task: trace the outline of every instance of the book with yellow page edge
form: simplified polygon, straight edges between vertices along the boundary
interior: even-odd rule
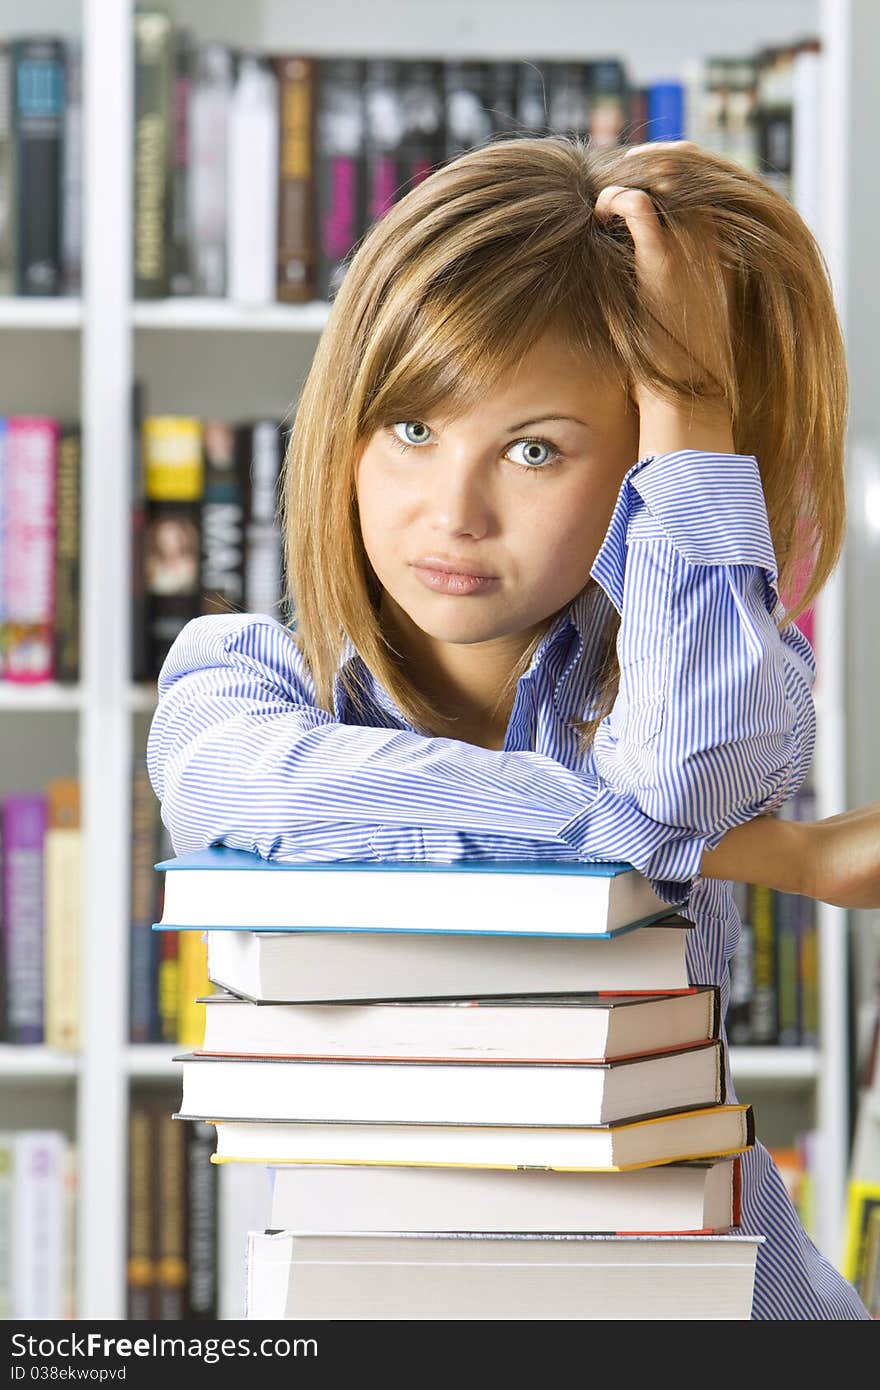
[[[218,1137],[213,1162],[295,1163],[396,1164],[486,1168],[541,1169],[617,1172],[659,1164],[745,1153],[755,1142],[753,1107],[744,1103],[724,1103],[657,1116],[638,1117],[613,1123],[568,1126],[449,1124],[299,1123],[287,1121],[235,1121],[211,1119]],[[178,1119],[205,1119],[179,1111]]]

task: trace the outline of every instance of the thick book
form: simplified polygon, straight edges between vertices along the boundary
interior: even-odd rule
[[[737,1231],[715,1235],[611,1235],[578,1233],[384,1232],[369,1233],[268,1231],[250,1233],[248,1244],[247,1319],[511,1320],[631,1320],[637,1312],[639,1320],[748,1320],[751,1314],[757,1252],[764,1238]]]
[[[261,1121],[553,1126],[616,1123],[635,1117],[718,1103],[725,1101],[725,1065],[723,1041],[715,1039],[690,1047],[615,1061],[583,1063],[439,1062],[260,1057],[231,1058],[202,1053],[183,1053],[174,1060],[182,1063],[182,1113],[209,1120],[246,1119]]]
[[[622,1233],[724,1231],[739,1223],[741,1214],[741,1159],[737,1157],[665,1165],[614,1174],[368,1165],[285,1164],[270,1167],[271,1205],[267,1226],[274,1229],[344,1231],[388,1229],[403,1231],[572,1231]]]
[[[12,1228],[13,1318],[20,1321],[61,1319],[65,1312],[65,1241],[68,1138],[63,1132],[52,1129],[20,1129],[15,1134],[13,1154]]]
[[[254,52],[244,51],[239,54],[229,108],[228,142],[227,252],[229,298],[240,304],[267,305],[275,301],[278,210],[278,85],[272,60]]]
[[[81,568],[80,541],[81,534],[82,450],[81,428],[78,422],[63,422],[60,426],[57,451],[55,560],[54,575],[54,677],[61,684],[76,684],[80,674],[80,614]]]
[[[197,41],[190,105],[189,135],[190,139],[189,243],[195,294],[221,298],[227,291],[227,263],[228,129],[234,77],[234,56],[231,48],[222,42]]]
[[[346,861],[303,863],[269,861],[247,851],[214,846],[158,862],[154,867],[166,875],[162,928],[342,931],[518,935],[605,938],[668,916],[672,910],[655,892],[649,880],[627,862],[465,860],[453,863]]]
[[[282,54],[273,59],[279,98],[278,218],[276,257],[276,297],[279,302],[301,303],[315,299],[316,231],[314,211],[317,77],[315,57],[298,54]]]
[[[274,1055],[292,1058],[310,1056],[422,1060],[552,1062],[603,1061],[694,1044],[718,1036],[720,1021],[720,989],[706,984],[689,990],[656,995],[600,993],[545,997],[534,995],[503,999],[492,998],[356,1004],[266,1005],[219,990],[198,1000],[204,1007],[204,1032],[195,1052],[232,1055]]]
[[[317,111],[314,191],[316,228],[315,290],[319,300],[332,301],[340,287],[355,247],[366,226],[363,159],[365,134],[364,84],[365,80],[365,59],[356,57],[328,56],[317,57],[314,71],[317,81]]]
[[[170,283],[169,261],[172,188],[174,43],[174,22],[169,13],[158,7],[138,7],[133,14],[134,79],[133,219],[134,225],[133,265],[134,293],[136,298],[153,298],[167,296]]]
[[[207,419],[203,425],[204,481],[201,520],[201,614],[244,612],[244,576],[246,509],[248,502],[248,471],[236,448],[236,428],[229,420]]]
[[[217,1142],[215,1161],[272,1163],[289,1162],[407,1164],[487,1168],[521,1168],[620,1171],[659,1164],[737,1154],[753,1147],[755,1135],[752,1106],[744,1103],[730,1103],[610,1124],[557,1127],[534,1125],[462,1125],[262,1122],[216,1120]],[[179,1113],[181,1119],[204,1118]]]
[[[207,931],[208,972],[211,982],[245,998],[274,1003],[428,999],[544,993],[567,995],[573,992],[620,991],[656,992],[687,988],[686,939],[694,924],[675,913],[666,919],[606,938],[453,933],[338,931]],[[162,942],[176,942],[178,932],[157,932]]]
[[[143,420],[142,435],[145,496],[144,566],[145,614],[149,672],[155,680],[173,642],[190,619],[199,616],[201,607],[201,513],[204,489],[204,468],[201,420],[194,416],[147,415]]]

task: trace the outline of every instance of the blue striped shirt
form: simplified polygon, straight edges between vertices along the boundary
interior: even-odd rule
[[[730,883],[698,877],[701,858],[734,826],[780,808],[806,780],[815,744],[814,653],[798,627],[776,628],[784,611],[758,465],[753,456],[684,451],[642,458],[627,472],[586,589],[554,621],[519,681],[502,750],[417,733],[348,642],[339,665],[355,662],[365,694],[355,707],[337,673],[332,714],[316,706],[314,685],[289,631],[275,618],[254,614],[199,617],[186,624],[164,661],[147,748],[147,766],[176,854],[221,843],[274,859],[305,861],[506,858],[628,860],[644,873],[665,902],[680,903],[696,925],[687,951],[690,980],[720,983],[725,1013],[729,997],[729,964],[741,926]],[[759,1141],[743,1160],[742,1229],[766,1236],[758,1256],[753,1317],[761,1319],[851,1319],[869,1316],[853,1289],[809,1240],[768,1150]],[[597,711],[596,666],[610,603],[622,615],[616,644],[621,678],[614,708],[600,723],[590,752],[581,753],[571,720],[589,718]]]

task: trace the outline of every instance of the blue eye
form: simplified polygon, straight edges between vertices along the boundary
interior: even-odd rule
[[[511,449],[522,447],[526,450],[526,457],[522,460],[512,459],[512,461],[525,471],[532,472],[544,471],[550,468],[562,457],[561,451],[549,441],[541,438],[527,438],[515,441],[509,446],[505,456],[509,455]],[[426,443],[430,428],[422,422],[415,420],[394,422],[386,427],[386,432],[396,448],[405,453]],[[404,442],[396,432],[400,426],[405,430],[412,426],[422,437]]]

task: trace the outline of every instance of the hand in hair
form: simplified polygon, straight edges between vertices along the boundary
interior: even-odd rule
[[[713,452],[734,452],[731,416],[719,384],[729,347],[733,278],[730,271],[722,269],[727,301],[727,321],[719,326],[717,315],[712,314],[706,276],[714,268],[714,245],[701,236],[703,275],[683,256],[681,246],[665,230],[653,196],[643,188],[613,184],[601,190],[595,202],[595,216],[601,221],[622,217],[632,237],[639,294],[647,322],[647,338],[654,367],[687,393],[687,403],[659,394],[654,383],[633,381],[630,393],[639,410],[641,425],[640,456],[693,447]],[[695,151],[699,148],[688,140],[633,146],[626,155],[640,154],[644,171],[644,154],[675,149]],[[664,179],[661,174],[651,179],[652,187],[662,196]]]

